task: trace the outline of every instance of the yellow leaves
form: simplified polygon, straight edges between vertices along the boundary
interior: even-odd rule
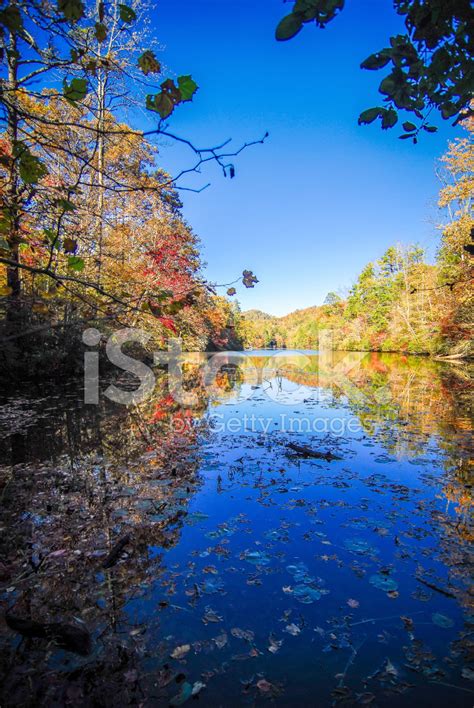
[[[445,207],[454,201],[460,202],[461,210],[469,201],[474,193],[474,145],[470,136],[466,138],[459,138],[450,144],[447,153],[441,158],[451,178],[451,184],[449,184],[441,190],[439,200],[439,206]],[[470,133],[474,132],[474,123],[465,123],[464,126]]]
[[[45,315],[49,313],[49,310],[46,304],[41,302],[37,302],[39,303],[35,303],[32,307],[32,311],[38,314],[43,314]]]
[[[12,288],[6,285],[2,285],[4,286],[0,286],[0,297],[6,297],[12,294]]]

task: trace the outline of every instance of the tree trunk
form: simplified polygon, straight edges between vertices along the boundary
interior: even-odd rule
[[[19,247],[20,237],[19,228],[20,224],[19,193],[19,173],[17,159],[12,159],[9,171],[8,182],[6,191],[7,195],[5,212],[9,222],[8,237],[8,243],[11,251],[10,256],[12,260],[19,261]],[[18,141],[18,115],[16,106],[18,83],[18,68],[17,39],[14,32],[10,32],[8,52],[8,97],[9,105],[7,109],[7,134],[12,153]],[[10,297],[12,301],[16,300],[20,294],[21,288],[20,269],[14,266],[7,266],[7,284],[11,291]]]

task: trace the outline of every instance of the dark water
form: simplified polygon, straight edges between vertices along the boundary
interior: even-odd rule
[[[52,640],[23,638],[2,624],[2,705],[179,705],[195,699],[203,706],[274,705],[470,706],[474,705],[474,626],[472,576],[472,383],[467,366],[389,355],[338,355],[329,362],[315,354],[251,352],[240,367],[225,362],[210,388],[204,388],[196,367],[189,367],[187,384],[198,396],[199,404],[190,411],[177,406],[166,389],[165,376],[158,381],[154,399],[128,409],[102,399],[99,406],[84,406],[80,389],[70,386],[38,398],[35,392],[2,401],[2,438],[1,595],[3,609],[40,622],[60,621],[88,629],[92,637],[92,652],[85,656],[58,648]],[[102,567],[109,552],[125,534],[130,540],[111,568]],[[306,456],[288,447],[289,443],[310,448],[317,456]]]

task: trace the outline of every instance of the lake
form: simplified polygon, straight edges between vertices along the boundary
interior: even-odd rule
[[[183,365],[186,392],[193,396],[193,406],[177,405],[161,372],[152,398],[129,408],[100,397],[99,405],[83,404],[81,382],[1,398],[1,593],[3,610],[44,627],[54,621],[63,627],[38,638],[1,624],[2,705],[111,705],[177,706],[196,699],[203,706],[275,705],[472,706],[474,701],[473,527],[472,522],[472,374],[468,365],[390,354],[259,351],[221,356],[211,379],[203,380],[198,361]],[[83,652],[64,636],[64,624],[90,636],[90,647]]]

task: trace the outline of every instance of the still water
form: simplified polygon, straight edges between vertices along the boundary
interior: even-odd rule
[[[467,366],[399,355],[341,354],[328,358],[313,352],[247,352],[240,362],[226,358],[211,382],[202,380],[197,363],[185,367],[186,388],[195,395],[192,409],[180,407],[167,390],[166,376],[160,376],[152,399],[128,408],[101,398],[100,406],[84,405],[80,386],[24,394],[1,400],[1,607],[18,618],[79,628],[91,636],[87,653],[59,647],[58,636],[32,637],[1,624],[2,705],[178,706],[196,700],[203,706],[275,705],[472,706],[474,702],[474,626],[472,578],[472,379]]]

